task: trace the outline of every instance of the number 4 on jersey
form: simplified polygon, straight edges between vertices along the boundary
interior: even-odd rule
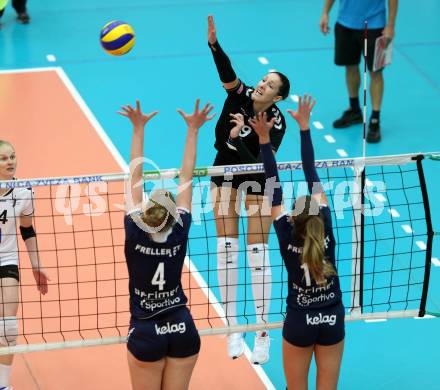
[[[152,286],[153,285],[157,285],[159,289],[159,291],[162,291],[166,282],[164,278],[164,262],[160,262],[151,281]]]
[[[7,220],[8,222],[7,215],[7,210],[4,210],[0,215],[0,222],[4,224],[6,224]]]

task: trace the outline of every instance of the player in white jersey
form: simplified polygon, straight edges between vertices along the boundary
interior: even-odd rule
[[[37,249],[36,234],[32,225],[33,207],[32,190],[25,188],[0,188],[0,287],[1,291],[0,300],[0,347],[11,346],[15,345],[18,334],[18,326],[16,316],[19,303],[19,255],[17,237],[17,224],[27,249],[38,289],[41,294],[46,294],[48,290],[48,276],[41,266]],[[14,180],[17,163],[14,147],[9,142],[0,140],[0,180]],[[13,355],[1,355],[0,360],[0,390],[10,390],[10,377]]]

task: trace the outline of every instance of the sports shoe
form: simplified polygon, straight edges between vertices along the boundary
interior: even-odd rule
[[[235,359],[239,357],[243,354],[245,346],[243,337],[241,333],[232,333],[232,334],[228,336],[227,340],[228,356],[233,359]]]
[[[30,16],[26,13],[28,12],[25,12],[17,14],[17,19],[19,23],[24,24],[28,24],[30,21]]]
[[[252,354],[251,360],[253,364],[262,364],[266,363],[269,359],[270,338],[267,332],[263,332],[255,336],[254,347]]]
[[[336,128],[345,128],[350,126],[354,124],[359,124],[363,122],[363,118],[362,113],[359,109],[359,111],[354,111],[351,109],[347,109],[342,115],[342,116],[333,122],[333,127]]]
[[[378,121],[377,120],[373,122],[373,120],[369,122],[368,131],[366,141],[370,143],[377,143],[381,140],[380,125]]]

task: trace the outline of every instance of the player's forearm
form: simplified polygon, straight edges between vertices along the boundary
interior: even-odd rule
[[[142,186],[135,186],[142,180],[143,170],[143,159],[144,131],[144,127],[134,127],[133,130],[130,159],[131,157],[130,170],[131,184],[132,197],[134,191],[138,191],[142,194],[143,190]]]
[[[33,237],[26,240],[25,241],[25,245],[33,268],[37,269],[42,267],[42,264],[40,263],[36,237]]]
[[[268,196],[272,207],[281,205],[282,201],[282,191],[279,178],[278,170],[270,141],[260,145],[260,149],[265,171],[266,179],[266,193]]]
[[[209,44],[213,57],[220,79],[224,83],[230,83],[236,81],[237,77],[233,68],[230,60],[217,41],[213,44]]]
[[[187,182],[192,180],[193,174],[196,158],[196,153],[198,133],[198,129],[188,129],[185,146],[183,159],[180,176],[180,184],[183,184]]]
[[[388,21],[387,25],[390,27],[394,28],[397,14],[398,4],[398,0],[389,0],[388,3]]]
[[[330,11],[333,5],[335,0],[325,0],[323,10],[323,14],[328,14]]]
[[[300,131],[301,143],[301,159],[302,161],[304,174],[308,185],[309,191],[311,193],[323,192],[321,183],[315,167],[315,161],[314,150],[310,132],[310,130]]]

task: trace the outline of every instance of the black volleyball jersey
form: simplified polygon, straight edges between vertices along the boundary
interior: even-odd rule
[[[237,151],[228,142],[230,131],[235,125],[230,122],[231,118],[230,114],[241,113],[244,117],[245,125],[240,132],[239,136],[251,153],[256,157],[260,154],[259,141],[258,136],[247,121],[254,116],[253,103],[251,96],[254,88],[249,87],[240,81],[238,86],[232,90],[227,90],[228,95],[226,99],[219,119],[216,125],[216,136],[215,147],[220,153],[222,152],[231,157],[231,163],[251,163],[254,161],[242,161]],[[266,110],[268,119],[276,118],[274,126],[270,131],[270,138],[273,149],[277,151],[280,145],[286,130],[286,124],[284,116],[274,103],[273,105]]]
[[[280,249],[283,260],[288,273],[288,288],[287,307],[295,309],[321,308],[334,305],[341,301],[342,295],[340,288],[338,276],[332,276],[327,278],[326,284],[322,285],[318,285],[312,277],[305,264],[301,264],[302,243],[294,243],[292,235],[292,229],[294,228],[290,222],[290,216],[287,214],[283,214],[274,221],[274,226],[279,242]],[[332,228],[332,224],[330,211],[327,206],[320,206],[320,215],[324,222],[325,236],[325,241],[324,243],[326,260],[330,262],[336,269],[335,262],[335,241]]]
[[[185,305],[188,302],[181,285],[181,275],[187,248],[188,235],[191,223],[191,213],[187,210],[179,208],[177,210],[181,220],[176,222],[165,242],[157,242],[152,240],[149,234],[142,229],[142,222],[138,223],[140,210],[125,216],[125,255],[128,268],[130,301],[130,311],[133,317],[140,319],[150,318],[166,310]]]

